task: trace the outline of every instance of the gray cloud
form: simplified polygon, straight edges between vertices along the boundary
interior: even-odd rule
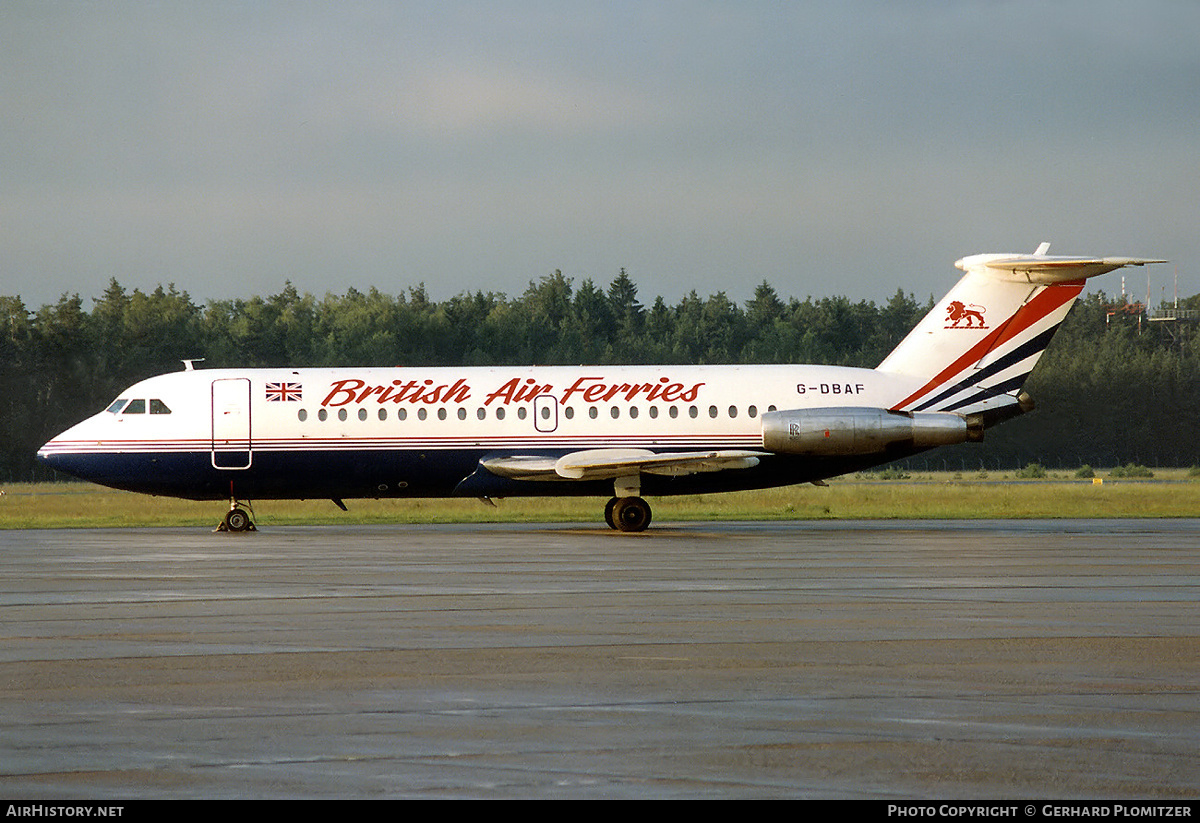
[[[0,291],[37,306],[68,290],[95,297],[113,276],[129,288],[173,282],[199,299],[273,293],[288,279],[314,294],[373,286],[396,292],[424,280],[436,298],[479,288],[515,294],[554,268],[605,283],[626,266],[646,296],[723,291],[742,301],[764,277],[783,293],[883,299],[900,287],[924,296],[949,285],[953,259],[967,253],[1031,249],[1044,238],[1061,252],[1169,256],[1195,293],[1198,88],[1200,5],[1157,0],[1137,4],[1112,2],[507,4],[305,4],[9,3],[0,8],[0,93],[4,182],[0,189]]]

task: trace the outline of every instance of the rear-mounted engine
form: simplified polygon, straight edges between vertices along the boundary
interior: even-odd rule
[[[780,453],[822,455],[849,455],[883,453],[891,451],[917,451],[938,446],[983,440],[983,419],[978,415],[961,415],[949,412],[903,412],[884,409],[847,407],[792,410],[769,412],[762,416],[764,449]]]

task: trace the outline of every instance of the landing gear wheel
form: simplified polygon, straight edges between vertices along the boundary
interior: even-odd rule
[[[618,498],[612,508],[612,520],[615,528],[620,531],[627,532],[637,532],[644,531],[650,523],[652,514],[649,504],[643,499],[639,497]]]
[[[618,501],[618,498],[614,497],[608,501],[605,508],[604,515],[605,521],[611,529],[618,529],[613,517],[613,510]]]
[[[256,530],[249,515],[245,510],[238,507],[234,507],[226,514],[218,528],[219,531],[240,532],[251,531]]]

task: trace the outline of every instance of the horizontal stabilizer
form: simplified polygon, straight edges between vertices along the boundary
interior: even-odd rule
[[[988,267],[1019,271],[1052,271],[1066,268],[1103,267],[1109,270],[1126,266],[1138,266],[1169,262],[1164,260],[1123,257],[1085,258],[1049,257],[1022,256],[1011,258],[989,262]]]
[[[1127,257],[1091,257],[1049,256],[1044,253],[1049,244],[1043,243],[1035,254],[984,254],[969,256],[956,261],[956,267],[965,271],[989,269],[994,275],[1003,272],[1025,276],[1020,278],[1029,283],[1051,284],[1085,279],[1127,266],[1139,266],[1169,262],[1164,260]]]

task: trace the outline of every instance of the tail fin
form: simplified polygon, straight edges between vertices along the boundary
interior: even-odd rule
[[[881,371],[926,379],[919,388],[893,406],[894,410],[912,411],[999,412],[1003,418],[1017,412],[1021,387],[1082,289],[1085,279],[1125,266],[1138,266],[1166,261],[1130,258],[1047,257],[1048,243],[1042,243],[1033,255],[989,254],[973,255],[956,261],[955,266],[967,272],[958,283],[876,369]]]

